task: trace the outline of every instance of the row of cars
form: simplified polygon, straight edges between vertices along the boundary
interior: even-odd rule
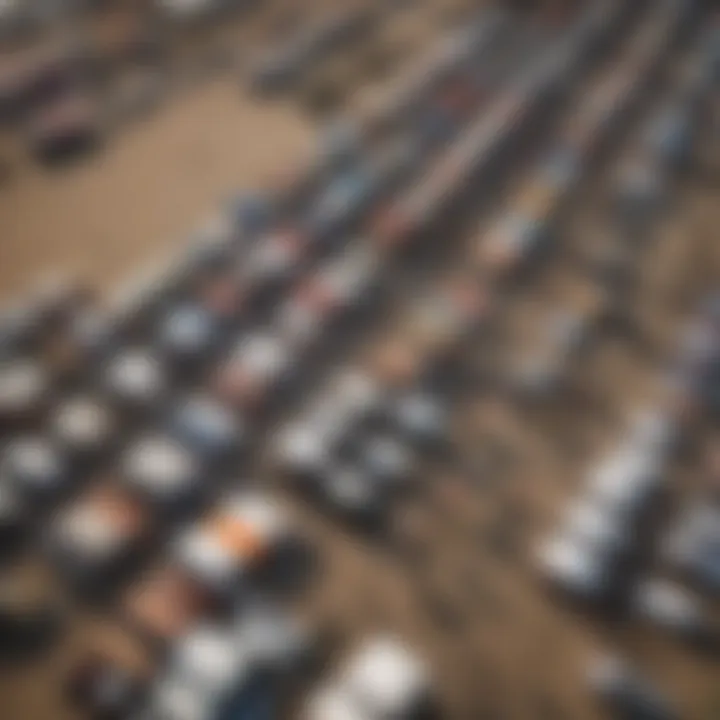
[[[670,452],[677,439],[662,412],[652,408],[633,419],[627,442],[593,473],[592,500],[584,498],[568,508],[566,530],[575,538],[576,544],[603,548],[603,557],[616,558],[638,542],[637,513],[661,480],[656,462]],[[660,578],[650,578],[645,581],[630,584],[631,594],[624,597],[639,616],[701,644],[714,643],[717,637],[703,605],[682,587]],[[672,707],[659,689],[623,658],[605,655],[591,666],[588,677],[590,684],[620,716],[664,718],[675,716]],[[717,512],[711,505],[695,504],[680,518],[668,544],[668,552],[678,565],[708,588],[716,588],[716,566]],[[341,412],[324,424],[310,413],[288,437],[284,456],[293,471],[313,475],[316,482],[327,472],[327,443],[318,444],[318,439],[335,438],[337,428],[362,427],[362,419],[355,425],[339,422],[345,415]],[[648,131],[643,139],[655,143],[655,167],[664,172],[676,165],[688,149],[695,122],[692,113],[683,122],[663,124],[663,131]],[[596,575],[576,573],[577,584],[565,583],[565,587],[580,593],[589,589],[595,601],[617,599],[618,580],[623,579],[627,590],[628,573],[633,564],[600,567]],[[701,81],[685,89],[681,97],[698,102],[710,89],[717,62],[716,44],[700,42],[702,49],[694,61],[692,77]],[[569,323],[562,323],[561,347],[569,349],[558,354],[562,361],[573,355],[572,349],[583,346],[584,329],[593,328],[600,303],[594,306],[587,321],[571,318]],[[557,545],[542,548],[541,557],[545,567],[579,568]],[[370,413],[393,406],[392,395],[378,391],[366,382],[374,390],[363,395],[355,410],[361,414],[366,411],[368,397],[382,397],[383,401],[370,406]],[[711,397],[713,356],[705,353],[703,362],[708,372],[692,373],[704,383],[698,397]],[[320,701],[344,717],[348,712],[342,698],[330,693]],[[623,517],[631,525],[610,523],[607,512],[614,518]],[[656,54],[664,48],[664,39],[658,38]],[[565,362],[553,363],[560,374]],[[715,36],[712,30],[704,35],[704,41]],[[349,717],[354,707],[351,692]],[[334,389],[326,397],[339,397]],[[716,332],[708,329],[708,334],[714,338]]]
[[[374,524],[381,522],[392,505],[390,501],[410,488],[417,453],[442,443],[447,439],[448,425],[447,407],[429,383],[432,366],[452,351],[453,343],[466,332],[476,328],[485,309],[472,294],[471,288],[461,280],[433,294],[410,314],[402,339],[378,346],[365,366],[344,369],[329,381],[305,411],[281,433],[276,449],[279,464],[305,493],[320,499],[332,510],[354,520]]]
[[[185,305],[166,312],[161,309],[171,298],[154,298],[159,304],[159,353],[137,348],[119,349],[100,365],[100,397],[74,397],[58,410],[61,428],[50,441],[32,440],[13,444],[7,462],[16,487],[33,486],[49,497],[60,497],[74,474],[63,464],[76,450],[67,444],[81,445],[85,461],[97,459],[108,447],[114,426],[122,426],[123,419],[113,420],[113,412],[122,415],[124,420],[145,416],[152,408],[163,407],[172,387],[168,382],[166,365],[207,358],[214,333],[213,326],[206,311]],[[298,293],[278,314],[283,338],[265,332],[245,334],[220,363],[211,384],[221,402],[247,412],[252,410],[256,403],[289,380],[290,361],[325,325],[334,308],[345,308],[369,292],[379,261],[372,251],[353,247],[347,255],[332,263],[309,282],[301,282]],[[210,398],[192,397],[168,409],[167,418],[162,417],[162,429],[130,441],[118,460],[121,485],[172,516],[192,506],[210,491],[201,489],[201,478],[229,445],[229,438],[239,432],[226,410]],[[431,302],[418,313],[419,345],[405,355],[412,360],[433,350],[430,346],[452,329],[452,313],[472,296],[461,290],[452,289]],[[154,293],[177,293],[186,284],[184,272],[171,274],[175,290],[154,278],[150,285]],[[145,316],[153,316],[153,300],[141,290],[133,294],[130,311],[140,302]],[[250,283],[257,278],[253,252],[241,270]],[[42,447],[46,465],[33,468],[31,460]],[[100,347],[113,348],[106,334],[100,331]],[[263,257],[273,243],[255,246]],[[377,446],[367,461],[376,464]],[[90,337],[98,340],[97,326]],[[446,306],[451,315],[437,311]],[[237,311],[237,302],[230,302],[230,307]]]
[[[295,85],[321,61],[347,44],[359,41],[369,34],[382,18],[386,11],[381,11],[380,7],[368,4],[332,12],[318,20],[314,24],[303,27],[292,36],[289,41],[282,42],[279,47],[269,47],[255,62],[251,70],[250,84],[257,92],[268,93],[286,92]]]
[[[321,336],[327,309],[343,308],[366,295],[387,255],[357,245],[309,283],[301,282],[296,301],[280,308],[281,338],[269,332],[249,333],[228,353],[229,366],[221,362],[214,397],[172,403],[172,392],[167,392],[169,414],[159,413],[162,431],[131,437],[119,455],[120,482],[94,486],[75,503],[61,511],[51,525],[47,551],[72,574],[96,580],[103,561],[120,557],[119,569],[131,555],[147,556],[153,544],[146,534],[160,531],[158,518],[173,518],[165,536],[167,552],[150,573],[131,585],[120,600],[120,617],[135,631],[165,648],[184,642],[199,622],[214,618],[228,637],[236,610],[243,625],[249,598],[261,586],[268,561],[280,560],[292,532],[273,501],[233,485],[198,523],[191,520],[203,495],[218,497],[211,467],[244,436],[227,404],[249,413],[258,399],[266,401],[308,340]],[[381,347],[371,361],[370,377],[352,374],[327,396],[344,407],[325,406],[319,413],[330,436],[347,429],[352,442],[342,450],[341,465],[328,473],[336,495],[351,504],[369,488],[389,490],[411,477],[412,446],[441,436],[448,425],[436,396],[414,386],[435,362],[487,316],[488,304],[473,278],[457,277],[417,307],[406,324],[406,341]],[[111,377],[109,397],[128,399],[110,404],[122,417],[145,417],[164,404],[153,393],[167,378],[161,364],[177,367],[205,366],[214,356],[207,338],[227,336],[236,319],[207,335],[208,323],[198,317],[195,308],[176,310],[161,291],[148,306],[142,291],[129,306],[141,311],[142,321],[133,324],[133,333],[153,340],[153,351],[122,348],[123,342],[99,345],[109,351],[110,364],[99,363],[101,378]],[[234,657],[247,641],[215,644],[209,658],[225,658],[216,677],[202,679],[201,667],[211,662],[203,655],[189,675],[182,661],[168,671],[167,682],[157,681],[152,700],[168,718],[216,717],[220,707],[237,714],[235,703],[255,704],[255,682],[246,686],[237,679],[246,676],[248,666],[268,668],[250,641],[248,657]],[[378,695],[377,669],[389,652],[370,652],[376,680],[341,680],[340,698],[333,701],[353,717],[406,717]],[[102,447],[100,415],[84,403],[61,422],[63,443]],[[477,141],[481,133],[472,128],[447,155],[455,159]],[[462,166],[438,196],[461,189],[471,170]],[[237,311],[237,302],[225,302],[219,289],[211,306]],[[516,105],[507,102],[497,117],[513,118]],[[388,693],[404,685],[421,688],[424,683],[391,681]],[[34,451],[24,454],[31,467],[44,454]],[[390,650],[394,666],[413,665]],[[363,413],[376,407],[384,417],[369,418]],[[268,243],[261,243],[254,257],[266,256]],[[414,677],[416,673],[388,672],[387,677]],[[107,373],[121,356],[121,370]],[[350,424],[339,421],[337,413],[350,416]],[[89,556],[88,572],[80,568]],[[542,73],[543,82],[556,82]],[[319,435],[311,428],[310,441]],[[511,122],[508,135],[518,127]]]
[[[131,441],[119,460],[121,483],[168,511],[198,499],[200,479],[231,445],[237,451],[242,431],[225,406],[250,413],[288,379],[299,351],[317,339],[333,316],[371,295],[381,257],[372,247],[354,246],[310,275],[275,313],[281,336],[265,331],[245,332],[243,320],[262,300],[279,295],[303,266],[304,235],[276,232],[248,248],[242,264],[231,263],[236,234],[223,226],[219,243],[214,229],[209,240],[195,244],[183,259],[135,281],[113,303],[111,315],[85,308],[70,288],[51,290],[31,308],[20,309],[5,325],[3,373],[3,420],[8,429],[35,432],[44,427],[48,436],[14,439],[5,463],[15,492],[57,501],[80,484],[76,477],[94,475],[117,450],[118,440]],[[361,212],[367,192],[342,201],[322,191],[315,208],[333,210],[323,215],[337,232],[314,232],[313,237],[335,239],[344,220]],[[197,366],[206,366],[214,356],[218,361],[209,383],[215,399],[202,394],[171,401],[179,379]],[[232,207],[245,238],[258,234],[266,224],[269,210],[261,201]],[[391,174],[414,158],[407,152],[383,158],[384,164],[373,177],[382,177],[383,166]],[[161,426],[148,437],[132,438],[136,421],[149,416]],[[42,324],[54,326],[49,334],[62,340],[59,351],[40,340]],[[228,342],[234,328],[241,331],[236,343]],[[68,318],[50,317],[63,307]],[[53,417],[45,422],[46,411],[53,407]],[[35,457],[46,458],[38,467]]]
[[[342,310],[361,302],[364,295],[371,295],[384,253],[358,241],[347,250],[331,258],[306,278],[298,277],[299,270],[305,270],[315,255],[324,255],[323,246],[328,239],[336,246],[346,235],[346,231],[381,192],[389,190],[417,166],[423,154],[406,145],[387,147],[377,166],[360,167],[338,179],[327,191],[321,191],[313,208],[306,218],[307,231],[278,231],[263,237],[263,241],[247,248],[243,263],[232,278],[224,278],[226,267],[209,284],[213,302],[235,295],[234,309],[240,316],[257,303],[273,314],[273,324],[280,332],[261,331],[244,334],[236,346],[228,343],[220,356],[219,369],[212,385],[223,388],[222,395],[237,397],[237,405],[246,409],[252,405],[252,397],[244,398],[246,385],[259,386],[259,394],[264,395],[264,372],[269,387],[288,370],[288,361],[319,334],[323,326]],[[131,293],[130,306],[147,305],[149,299],[143,290],[143,282],[138,294]],[[277,309],[274,300],[297,279],[297,283],[288,300]],[[173,310],[169,317],[174,326],[182,312]],[[208,322],[190,322],[190,328],[207,328]],[[160,326],[160,339],[165,338],[168,325]],[[152,282],[151,289],[165,284]],[[186,336],[197,335],[188,331]]]
[[[278,452],[281,464],[292,473],[309,480],[326,500],[351,514],[368,515],[384,506],[385,492],[402,480],[409,466],[402,441],[423,442],[442,432],[443,407],[430,395],[402,391],[423,376],[433,357],[438,357],[464,328],[472,325],[485,310],[470,278],[458,277],[449,281],[445,287],[419,303],[406,324],[407,343],[380,348],[369,369],[350,370],[331,380],[307,415],[287,429],[279,445]],[[343,448],[343,437],[357,440],[361,425],[376,426],[383,414],[393,430],[386,437],[383,454],[387,459],[378,464],[371,455],[361,454],[360,466],[356,457],[349,468],[344,466],[358,449]],[[466,136],[462,135],[439,160],[445,164],[466,147]],[[520,126],[503,128],[509,138]],[[375,467],[375,472],[368,474],[369,467]],[[418,194],[419,190],[414,188],[409,192]],[[397,431],[401,437],[391,437]]]
[[[319,147],[311,161],[284,172],[283,176],[277,179],[278,204],[282,207],[296,208],[306,203],[310,193],[326,180],[338,163],[357,156],[362,149],[391,140],[399,135],[402,141],[407,144],[418,111],[436,106],[439,93],[459,71],[474,72],[479,62],[511,28],[507,16],[485,10],[466,27],[449,31],[438,44],[423,54],[411,68],[392,79],[380,97],[367,112],[333,120],[319,132]]]
[[[91,49],[61,35],[59,39],[48,40],[44,43],[20,48],[5,54],[0,65],[0,120],[19,126],[33,154],[45,160],[81,151],[93,146],[101,135],[102,115],[101,108],[94,91],[96,62]]]
[[[115,305],[116,313],[96,312],[73,298],[61,304],[56,296],[45,304],[54,311],[67,303],[68,316],[45,318],[46,309],[25,309],[6,326],[3,373],[8,393],[3,411],[6,446],[3,458],[5,530],[31,541],[82,596],[109,602],[121,624],[163,655],[191,647],[178,663],[155,662],[154,679],[139,676],[113,655],[94,658],[73,677],[74,698],[92,712],[121,717],[150,703],[150,716],[200,718],[248,711],[276,695],[277,658],[289,660],[293,630],[283,631],[284,611],[260,617],[251,607],[253,595],[263,592],[286,551],[298,542],[274,500],[242,488],[250,483],[219,480],[243,451],[245,432],[238,420],[274,394],[295,356],[332,318],[335,309],[344,309],[369,294],[381,255],[361,245],[321,266],[276,313],[283,338],[267,332],[244,332],[243,321],[247,308],[261,310],[268,297],[280,295],[302,266],[303,237],[278,232],[266,243],[240,244],[249,251],[242,266],[227,269],[228,251],[241,242],[234,228],[227,242],[200,243],[186,258],[135,284]],[[332,232],[315,230],[311,236],[334,239],[340,229],[333,218],[360,213],[351,200],[320,195],[319,207],[328,209]],[[244,239],[266,227],[266,207],[254,204],[233,207],[233,220],[246,225]],[[214,365],[216,370],[209,382],[212,392],[176,395],[177,388]],[[262,628],[275,631],[270,649],[234,637],[235,618],[256,637]],[[367,457],[380,473],[388,469],[388,443],[376,442]],[[203,649],[208,635],[193,635],[203,623],[215,623],[212,633],[224,643]],[[65,340],[61,353],[48,353],[47,334],[39,325],[53,325],[51,335]],[[159,539],[167,550],[137,580],[127,583],[154,555]],[[214,659],[222,665],[215,677],[202,676],[198,669]],[[198,522],[191,519],[219,495],[219,500]],[[228,342],[234,329],[242,331],[235,345]],[[285,250],[291,249],[289,267],[279,252]],[[382,160],[393,170],[392,155]]]
[[[568,508],[566,528],[580,547],[603,547],[603,557],[617,557],[639,542],[638,514],[662,481],[661,466],[679,442],[673,418],[668,419],[662,410],[651,408],[633,418],[625,443],[595,470],[590,493],[594,500],[584,498]],[[355,437],[367,426],[374,428],[383,414],[394,419],[395,400],[393,385],[378,384],[376,378],[354,374],[346,392],[339,392],[339,385],[329,385],[313,408],[289,431],[278,451],[285,465],[296,477],[318,483],[337,509],[358,509],[358,491],[353,492],[350,502],[334,493],[331,480],[341,475],[333,471],[343,453],[343,434]],[[623,658],[607,654],[596,659],[588,670],[588,682],[618,716],[664,718],[677,717],[663,691]],[[701,603],[681,587],[658,577],[630,585],[632,592],[624,597],[639,616],[699,643],[716,640],[711,622]],[[705,34],[701,52],[694,59],[692,77],[699,82],[684,89],[681,102],[689,117],[683,114],[679,122],[652,123],[653,130],[643,137],[655,147],[654,167],[665,173],[685,158],[698,120],[693,114],[712,86],[717,60],[714,30]],[[667,548],[678,564],[709,588],[717,587],[717,511],[707,505],[688,508]],[[365,717],[366,699],[352,685],[352,671],[338,674],[338,681],[315,698],[310,717]],[[573,357],[606,309],[606,302],[593,303],[587,318],[562,318],[557,362],[551,362],[553,379],[562,375],[567,359]],[[616,598],[619,576],[613,571],[624,570],[627,591],[627,573],[633,565],[624,564],[612,568],[605,566],[595,575],[576,573],[577,584],[565,583],[566,589],[582,593],[588,589],[595,600]],[[666,45],[667,37],[681,25],[672,12],[639,66],[637,80],[648,80]],[[593,128],[582,148],[589,156],[618,118],[595,105],[593,119],[602,116],[602,128]],[[707,398],[717,380],[712,370],[714,356],[710,350],[702,356],[707,372],[692,373],[705,384],[694,397]],[[548,544],[540,553],[544,568],[561,567],[563,553]],[[433,409],[416,417],[433,418],[428,427],[442,435],[446,423],[437,412],[438,406],[431,402],[425,407]],[[424,356],[422,350],[412,348],[395,367],[418,367]],[[578,176],[570,174],[565,194],[577,183]],[[680,399],[680,406],[668,405],[670,414],[687,405]],[[622,517],[625,524],[610,523],[607,512],[615,519]],[[618,117],[628,102],[618,102]],[[573,561],[565,555],[566,567],[573,568]],[[697,105],[687,108],[688,99]],[[708,330],[714,339],[717,330]]]
[[[669,198],[669,177],[686,163],[690,152],[693,133],[704,113],[703,105],[718,76],[717,28],[711,26],[704,30],[693,51],[679,72],[676,90],[645,129],[639,145],[618,170],[616,191],[612,203],[612,214],[616,219],[619,231],[624,235],[642,235],[643,228],[655,218]]]
[[[377,358],[377,373],[353,372],[344,374],[324,392],[309,417],[305,416],[283,439],[281,451],[293,471],[310,480],[335,507],[353,511],[366,508],[367,488],[377,488],[382,505],[386,489],[395,487],[394,479],[402,480],[408,466],[406,449],[429,429],[429,437],[437,438],[446,426],[434,397],[412,395],[413,379],[423,376],[422,368],[463,334],[464,322],[457,326],[452,321],[470,307],[486,309],[484,303],[463,302],[476,295],[472,286],[460,282],[452,288],[461,286],[469,291],[447,292],[452,301],[445,303],[442,293],[428,301],[427,312],[421,307],[407,325],[408,342],[382,348]],[[345,672],[338,673],[337,680],[310,701],[309,717],[414,717],[426,687],[413,659],[395,657],[396,667],[384,666],[377,656],[402,654],[395,649],[386,647],[360,654],[374,659],[363,680],[355,662],[350,662]],[[607,658],[590,672],[590,681],[622,713],[644,713],[652,717],[671,717],[661,693],[643,678],[614,658]],[[687,598],[662,582],[648,582],[638,588],[634,601],[649,617],[664,618],[671,625],[684,615],[703,622],[695,607],[688,615]],[[344,432],[352,441],[377,434],[378,424],[396,447],[385,456],[393,459],[369,469],[364,454],[358,464],[357,448],[342,442]],[[638,419],[636,426],[638,441],[654,447],[662,446],[662,426],[659,430],[653,414]],[[602,532],[602,527],[590,513],[576,513],[576,527]],[[701,535],[707,542],[709,522],[705,521]],[[398,408],[409,406],[415,410],[405,415]],[[395,678],[385,693],[386,677]],[[397,398],[392,391],[410,389],[410,396],[401,391]],[[664,47],[661,37],[655,50]],[[385,668],[385,673],[378,671],[378,665]],[[349,461],[351,473],[345,471]]]
[[[260,397],[267,398],[275,395],[290,380],[288,358],[292,357],[296,365],[299,355],[307,350],[308,344],[326,334],[332,326],[333,317],[338,311],[347,312],[372,293],[383,256],[371,247],[356,244],[337,258],[333,258],[315,274],[299,284],[298,290],[274,316],[273,326],[281,333],[264,333],[244,339],[237,355],[232,349],[228,360],[220,363],[217,378],[225,398],[237,398],[236,405],[247,411],[252,408],[247,401],[248,374],[251,370],[252,388],[259,388]],[[418,341],[423,344],[421,351],[427,354],[439,331],[444,336],[446,330],[452,327],[453,308],[461,312],[468,294],[449,288],[446,294],[429,300],[418,323]],[[375,473],[378,479],[390,480],[408,470],[402,468],[404,452],[398,446],[381,439],[368,438],[367,446],[362,454],[368,471]],[[404,422],[418,423],[417,412],[426,413],[428,402],[407,400],[398,406]],[[336,483],[338,489],[342,486],[362,491],[362,478],[345,473],[346,479]],[[265,243],[258,247],[258,256],[268,254],[273,246]],[[448,305],[449,314],[437,311],[437,304]],[[254,255],[251,251],[246,267],[252,267]]]
[[[30,33],[40,31],[69,17],[76,17],[83,13],[89,14],[115,4],[106,0],[74,0],[70,2],[58,2],[58,0],[28,0],[22,3],[11,0],[3,5],[0,15],[0,38],[11,41],[16,38],[21,38]],[[236,8],[240,9],[248,4],[243,0],[154,0],[150,4],[152,12],[163,22],[187,22],[211,16],[221,10]]]
[[[665,526],[671,473],[699,431],[700,420],[712,413],[709,391],[717,380],[713,372],[717,333],[713,298],[705,302],[681,342],[680,359],[661,380],[662,395],[657,403],[635,409],[617,440],[589,469],[579,495],[566,506],[558,530],[537,549],[537,564],[544,577],[567,597],[606,612],[619,613],[662,629],[704,650],[717,648],[718,632],[708,605],[696,594],[699,587],[714,593],[712,579],[718,553],[710,548],[717,529],[716,511],[710,498],[692,503],[673,521],[657,554],[658,524]],[[716,27],[712,24],[700,31],[672,93],[661,109],[644,124],[629,159],[618,166],[608,200],[610,225],[637,262],[639,241],[652,236],[677,169],[687,161],[698,124],[717,81],[718,48]],[[678,718],[677,710],[663,691],[627,658],[609,652],[595,659],[588,668],[587,682],[614,713],[621,717]],[[595,278],[615,307],[626,297],[615,297],[615,286],[603,272]],[[679,569],[696,583],[692,589],[683,584],[676,573]]]
[[[541,159],[529,179],[520,189],[507,214],[501,216],[490,230],[477,240],[476,261],[479,271],[500,279],[515,275],[551,241],[549,229],[563,209],[581,177],[601,148],[611,137],[651,81],[653,72],[661,61],[662,51],[677,34],[688,17],[690,3],[667,3],[643,29],[641,35],[633,39],[625,65],[610,72],[598,86],[590,91],[590,96],[571,116],[560,132],[558,141]]]
[[[249,3],[232,0],[158,0],[152,3],[78,2],[59,2],[55,0],[35,0],[26,2],[5,2],[0,9],[0,41],[9,45],[0,58],[0,122],[15,126],[34,157],[48,162],[78,155],[93,149],[103,140],[114,123],[131,118],[154,106],[163,91],[165,60],[171,60],[172,28],[205,17],[216,18],[219,11],[248,7]]]
[[[587,495],[568,510],[567,533],[552,541],[544,551],[545,565],[560,581],[581,595],[603,602],[612,597],[624,564],[617,559],[626,554],[639,524],[638,515],[645,511],[662,486],[665,466],[695,418],[698,402],[702,403],[713,382],[714,335],[713,304],[709,303],[704,315],[692,325],[683,344],[682,356],[669,381],[670,390],[663,406],[642,411],[631,423],[618,447],[613,449],[590,472]],[[693,72],[679,88],[671,102],[674,117],[678,116],[677,101],[687,111],[680,127],[673,123],[666,128],[666,116],[660,115],[662,133],[657,132],[658,119],[654,116],[641,131],[636,153],[668,180],[669,174],[677,164],[679,147],[687,154],[701,107],[700,99],[707,96],[712,87],[710,81],[717,72],[718,48],[715,28],[700,37],[699,52],[693,54]],[[627,201],[627,188],[621,184],[611,191]],[[625,230],[641,231],[635,218],[630,226],[624,225]],[[593,539],[578,536],[588,532]],[[585,541],[590,555],[584,555]],[[627,243],[637,239],[631,235]]]
[[[101,28],[93,30],[79,42],[73,37],[61,41],[43,40],[23,45],[4,56],[0,65],[0,114],[4,120],[20,121],[33,153],[48,161],[93,148],[102,138],[113,120],[152,105],[161,91],[161,64],[163,28],[206,20],[215,23],[223,12],[248,7],[248,3],[231,0],[160,0],[147,8],[98,7],[99,17],[107,16],[108,33]],[[254,85],[265,89],[286,84],[345,42],[362,37],[388,12],[387,8],[364,6],[333,12],[314,25],[309,26],[279,48],[269,50],[256,64],[252,72]],[[24,17],[40,19],[44,14],[32,11],[35,6],[53,6],[61,16],[70,10],[59,3],[32,3],[4,5],[9,27],[15,11],[22,11]],[[99,92],[106,80],[117,76],[117,93],[111,83],[110,94],[116,96],[109,105],[102,99],[106,93]],[[72,9],[84,24],[86,16],[92,20],[96,8],[82,5]]]
[[[560,310],[553,314],[545,333],[546,343],[540,349],[521,359],[509,382],[523,397],[546,398],[559,389],[560,383],[570,365],[583,354],[604,323],[628,312],[640,245],[639,238],[663,212],[662,195],[656,194],[662,182],[668,191],[672,175],[687,159],[692,147],[692,139],[702,117],[703,98],[707,99],[717,65],[717,51],[713,45],[716,31],[711,27],[699,40],[686,65],[683,82],[676,88],[672,98],[665,102],[658,117],[653,116],[640,131],[640,137],[629,159],[622,161],[614,173],[616,180],[609,201],[612,228],[621,239],[590,260],[589,275],[596,287],[584,308]],[[534,191],[532,182],[521,193],[520,207],[531,205],[532,198],[537,197],[550,208],[542,212],[543,222],[535,221],[538,226],[547,227],[548,221],[557,215],[579,176],[579,167],[573,161],[572,147],[562,145],[554,152],[555,164],[549,159],[541,164],[538,181]],[[531,245],[547,235],[547,231],[539,230],[526,241]],[[646,183],[639,184],[640,175],[647,180],[652,179],[652,187]],[[556,183],[549,182],[554,167]],[[597,142],[602,143],[603,134],[599,132]],[[568,163],[563,169],[560,157]]]
[[[511,147],[531,118],[539,115],[572,86],[573,78],[592,61],[604,38],[611,33],[615,23],[621,21],[623,8],[612,3],[604,3],[587,10],[562,40],[555,45],[550,53],[524,72],[504,93],[488,114],[479,117],[452,143],[427,175],[386,212],[386,217],[381,218],[377,233],[389,247],[400,247],[419,233],[427,233],[446,211],[449,205],[481,176],[485,177],[497,159]]]
[[[429,391],[428,380],[432,375],[431,369],[467,336],[467,332],[481,328],[488,318],[492,308],[474,280],[460,276],[414,307],[401,325],[404,337],[378,349],[377,355],[368,368],[349,371],[330,382],[307,412],[288,428],[278,447],[280,464],[295,477],[301,478],[335,508],[346,514],[377,515],[377,508],[387,507],[388,475],[368,476],[367,467],[352,457],[353,450],[347,448],[349,438],[354,441],[369,429],[374,433],[380,424],[393,442],[431,443],[440,439],[447,429],[443,403]],[[409,461],[399,462],[403,454],[399,447],[395,453],[395,482],[402,477],[401,468],[409,466]],[[569,328],[564,335],[575,347],[578,333]],[[664,38],[660,34],[655,49],[657,55],[663,46]],[[353,459],[351,475],[345,469],[349,459]]]

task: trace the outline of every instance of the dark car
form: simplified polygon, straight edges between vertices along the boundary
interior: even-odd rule
[[[180,400],[171,412],[169,420],[170,431],[182,442],[199,455],[206,458],[211,462],[222,461],[232,457],[238,458],[247,447],[247,430],[243,422],[228,408],[208,395],[198,393]]]
[[[30,118],[27,128],[28,138],[33,153],[43,161],[49,162],[64,159],[84,153],[94,148],[98,143],[101,136],[99,112],[93,100],[88,96],[79,92],[70,92],[50,101],[48,105],[37,109]]]
[[[218,329],[215,318],[202,306],[191,303],[185,303],[169,308],[160,320],[158,331],[158,347],[160,352],[169,362],[185,367],[194,365],[206,359],[212,351],[218,339]]]
[[[43,507],[48,503],[54,502],[66,493],[74,479],[66,457],[60,450],[55,443],[40,436],[26,435],[9,441],[3,450],[0,462],[0,471],[3,477],[16,491],[32,505]]]
[[[151,535],[151,518],[148,508],[127,490],[107,481],[93,486],[54,517],[46,541],[47,551],[67,581],[81,592],[94,596],[105,593],[116,585],[132,569],[139,563]]]

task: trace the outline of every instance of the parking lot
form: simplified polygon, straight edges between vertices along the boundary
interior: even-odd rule
[[[259,585],[284,615],[303,620],[323,661],[299,674],[273,715],[339,720],[307,709],[365,638],[394,635],[426,666],[441,718],[614,718],[587,680],[593,661],[611,651],[641,670],[682,720],[710,720],[720,713],[716,643],[687,643],[633,603],[643,579],[670,581],[703,606],[703,639],[715,637],[720,617],[712,572],[689,571],[664,548],[685,507],[694,502],[716,509],[718,485],[707,461],[717,442],[708,392],[687,386],[682,341],[689,322],[716,296],[720,251],[716,241],[718,156],[717,39],[703,3],[587,3],[563,14],[557,2],[529,15],[458,2],[394,3],[312,64],[298,79],[257,64],[263,50],[290,47],[294,30],[336,4],[316,1],[295,21],[292,3],[269,2],[226,22],[171,37],[164,100],[139,120],[117,123],[92,155],[50,169],[32,157],[16,126],[4,131],[0,152],[8,171],[0,189],[0,289],[9,300],[21,297],[49,270],[82,277],[110,302],[107,326],[123,333],[99,339],[102,360],[85,350],[66,379],[62,354],[41,357],[62,378],[16,426],[51,438],[69,453],[74,435],[48,419],[66,397],[88,396],[111,410],[122,429],[109,449],[81,462],[82,480],[31,510],[30,539],[3,569],[6,586],[26,588],[15,572],[42,580],[42,599],[62,597],[62,634],[28,659],[12,659],[0,672],[0,702],[9,720],[103,717],[193,719],[151,703],[170,676],[166,653],[203,619],[227,628]],[[107,596],[98,602],[68,580],[74,572],[86,576],[79,547],[62,550],[62,535],[44,536],[99,480],[140,504],[150,527],[129,570],[105,582],[91,565],[86,577]],[[280,568],[289,590],[254,570],[240,588],[204,574],[214,563],[182,542],[197,528],[214,527],[248,568],[286,530],[266,508],[238,511],[263,518],[261,539],[232,531],[220,516],[245,485],[259,491],[286,520],[303,551]],[[67,703],[67,675],[88,652],[99,650],[140,673],[151,711],[103,716]],[[601,539],[569,570],[546,559],[547,540],[590,534],[598,515],[575,508],[584,495],[633,504],[633,512],[601,515],[600,537],[615,520],[627,546],[588,580]],[[594,470],[636,436],[653,435],[668,422],[683,446],[653,440],[651,500],[635,499],[631,477],[605,483]],[[247,431],[232,426],[229,454],[209,463],[176,405],[191,392],[218,404]],[[170,388],[153,399],[153,381],[136,397],[108,370],[127,347],[160,361]],[[128,599],[155,596],[142,585],[145,570],[178,566],[191,577],[157,596],[153,612]],[[263,226],[250,200],[295,190],[308,168],[315,171],[297,198]],[[137,448],[160,429],[189,454],[179,460],[175,447],[153,465]],[[681,151],[655,127],[666,111],[688,110]],[[423,412],[402,415],[403,399],[428,401],[440,420],[425,426]],[[637,200],[634,171],[665,183]],[[214,599],[179,618],[191,587]],[[3,414],[3,439],[10,448],[21,434]],[[23,475],[4,458],[8,485]],[[137,269],[161,269],[136,286]]]

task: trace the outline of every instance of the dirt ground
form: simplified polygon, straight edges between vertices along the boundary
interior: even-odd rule
[[[0,248],[0,287],[5,298],[30,288],[38,276],[48,271],[69,272],[105,288],[132,274],[133,270],[184,242],[191,231],[218,209],[219,204],[237,191],[249,190],[288,162],[299,161],[309,149],[311,135],[307,123],[289,108],[259,106],[242,95],[241,89],[231,81],[216,80],[195,89],[159,109],[158,114],[110,138],[97,156],[73,166],[48,171],[22,159],[23,148],[16,148],[12,174],[0,191],[0,214],[4,236]]]

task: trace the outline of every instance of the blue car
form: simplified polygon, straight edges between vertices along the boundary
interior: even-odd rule
[[[210,461],[217,461],[241,453],[246,446],[247,436],[245,425],[230,410],[208,396],[197,394],[179,401],[171,414],[169,423],[171,431],[182,443]]]

